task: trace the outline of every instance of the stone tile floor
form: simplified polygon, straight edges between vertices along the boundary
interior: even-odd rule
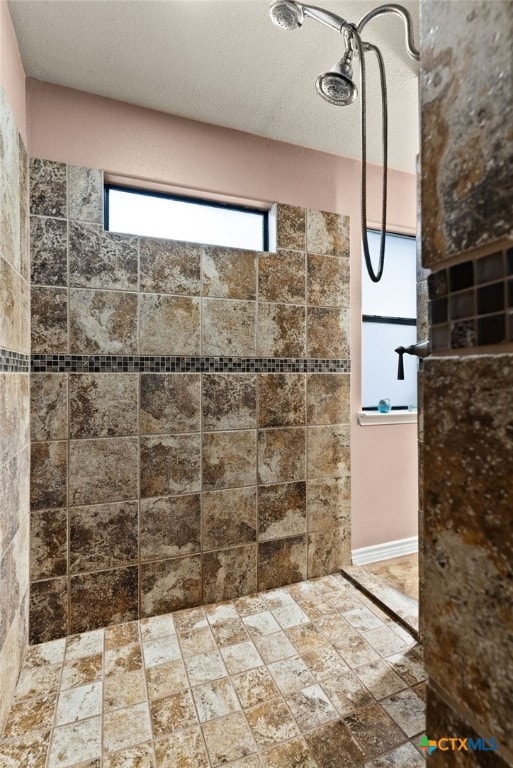
[[[233,768],[421,768],[426,762],[415,746],[424,729],[424,677],[420,650],[409,635],[338,574],[234,600],[102,629],[28,648],[12,706],[0,743],[0,765],[4,768],[210,768],[227,765]]]
[[[412,554],[368,564],[362,567],[367,571],[379,577],[387,584],[403,593],[407,596],[412,599],[418,600],[419,586],[419,561],[417,552]]]

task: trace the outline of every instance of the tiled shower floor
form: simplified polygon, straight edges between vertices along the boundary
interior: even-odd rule
[[[426,763],[415,747],[424,728],[423,675],[420,652],[410,637],[338,574],[247,597],[107,628],[29,648],[0,745],[1,768],[206,768],[228,765],[232,768],[392,768],[418,768]]]

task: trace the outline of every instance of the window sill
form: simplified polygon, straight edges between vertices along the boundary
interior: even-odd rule
[[[417,411],[412,412],[406,411],[392,411],[388,413],[370,412],[364,411],[366,412],[358,412],[357,417],[359,425],[364,426],[370,426],[400,424],[417,423],[417,419],[418,415]]]

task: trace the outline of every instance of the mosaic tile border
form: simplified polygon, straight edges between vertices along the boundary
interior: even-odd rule
[[[24,373],[28,373],[30,368],[30,356],[25,354],[19,353],[13,351],[0,348],[0,372]]]
[[[513,341],[513,248],[493,252],[476,260],[470,260],[435,272],[428,276],[429,300],[429,319],[431,327],[431,344],[434,351],[502,344]]]
[[[31,373],[88,373],[92,372],[113,373],[230,373],[350,373],[350,359],[267,358],[237,357],[167,356],[79,355],[52,354],[33,354],[31,358]]]

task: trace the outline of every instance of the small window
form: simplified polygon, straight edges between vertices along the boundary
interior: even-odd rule
[[[397,380],[398,356],[394,350],[399,346],[409,346],[417,342],[416,315],[416,238],[386,233],[385,265],[382,279],[377,284],[370,280],[362,257],[362,410],[377,410],[379,399],[390,398],[393,410],[404,410],[417,405],[417,357],[404,355],[404,381]],[[370,252],[375,266],[379,259],[380,234],[371,230],[368,234]]]
[[[267,211],[227,205],[207,200],[177,197],[159,193],[114,186],[105,186],[105,229],[110,231],[152,237],[207,244],[235,248],[263,251],[268,249],[268,216]]]

